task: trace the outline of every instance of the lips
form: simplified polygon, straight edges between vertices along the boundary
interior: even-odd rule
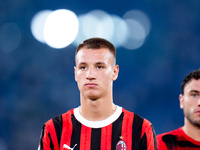
[[[98,85],[94,83],[86,83],[85,85],[90,88],[96,87]]]
[[[194,112],[199,115],[200,115],[200,110]]]
[[[195,114],[196,114],[200,116],[200,109],[198,108],[194,110]]]

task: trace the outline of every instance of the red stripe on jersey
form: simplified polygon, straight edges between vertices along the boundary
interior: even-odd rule
[[[155,149],[155,139],[153,135],[154,135],[152,126],[150,126],[151,124],[148,120],[144,119],[143,126],[142,125],[142,130],[141,137],[145,134],[146,134],[147,142],[147,148],[150,147],[153,149]]]
[[[111,144],[112,130],[112,124],[111,124],[107,126],[102,128],[101,135],[101,150],[107,150],[111,149]]]
[[[40,145],[42,150],[51,150],[50,147],[50,139],[49,139],[47,130],[43,131],[45,132],[43,138],[42,139],[42,143],[39,143],[42,145]],[[45,128],[46,128],[46,127],[45,126]]]
[[[71,141],[71,137],[73,128],[71,120],[71,115],[73,111],[74,110],[70,111],[62,115],[63,125],[62,133],[66,133],[64,134],[62,134],[60,146],[61,150],[62,149],[64,144],[69,145],[67,146],[72,146],[70,145]]]
[[[81,131],[80,146],[80,150],[90,150],[90,145],[91,147],[90,143],[91,145],[91,128],[87,127],[83,125],[81,127]]]
[[[123,136],[123,140],[126,144],[127,150],[138,149],[142,144],[142,148],[150,150],[155,150],[154,131],[152,125],[148,120],[144,119],[137,115],[124,109],[122,113],[118,119],[109,125],[98,129],[85,126],[78,121],[75,117],[73,109],[62,115],[62,119],[55,119],[54,123],[52,119],[45,124],[47,126],[44,126],[41,138],[40,145],[43,150],[60,150],[65,150],[71,147],[76,149],[83,150],[89,150],[95,146],[102,150],[112,150],[116,149],[117,142],[120,140],[119,136]],[[60,136],[59,131],[61,131],[61,138],[56,136],[56,131]],[[63,128],[61,130],[55,130],[55,126]],[[61,139],[60,144],[60,149],[59,149],[59,145],[58,140]],[[54,126],[56,120],[59,124]],[[93,140],[90,139],[96,136]],[[62,146],[65,144],[64,148]],[[60,122],[60,126],[59,125]]]
[[[127,146],[127,150],[132,150],[132,128],[134,116],[134,114],[127,111],[123,109],[123,112],[126,112],[124,113],[124,117],[123,121],[124,119],[122,126],[122,134],[123,140],[126,144]]]
[[[49,123],[51,125],[48,126],[50,130],[50,134],[54,147],[55,150],[59,150],[59,145],[57,140],[57,136],[53,121],[52,118]]]

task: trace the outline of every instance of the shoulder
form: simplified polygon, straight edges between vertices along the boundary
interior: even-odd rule
[[[127,110],[123,108],[122,109],[122,113],[123,111],[124,115],[131,116],[133,116],[133,119],[138,121],[141,122],[142,122],[146,125],[151,125],[151,122],[148,120],[133,112]]]
[[[148,120],[133,112],[128,111],[124,109],[123,110],[124,116],[128,116],[126,117],[129,118],[132,116],[133,120],[133,124],[137,125],[138,127],[143,128],[143,131],[150,129],[151,131],[152,127],[152,123]]]
[[[156,149],[156,139],[154,130],[151,122],[137,114],[126,110],[123,110],[125,116],[127,115],[129,117],[126,117],[128,119],[124,121],[126,122],[130,122],[130,119],[132,118],[132,136],[134,142],[135,140],[135,143],[139,143],[142,145],[140,145],[142,149],[147,149],[148,146],[148,149]],[[129,116],[133,116],[131,117]]]
[[[71,120],[71,117],[73,113],[73,109],[70,110],[65,113],[59,115],[53,118],[52,118],[45,123],[45,127],[48,128],[53,126],[56,127],[62,127],[63,121],[70,120]]]
[[[180,127],[179,129],[177,129],[167,132],[160,134],[159,133],[156,137],[157,141],[158,150],[161,150],[166,149],[166,145],[168,147],[172,147],[172,145],[177,145],[174,143],[176,143],[178,138],[183,135],[181,134],[182,132],[181,128]]]
[[[178,129],[176,129],[168,132],[162,133],[157,135],[157,139],[162,140],[160,139],[168,138],[172,138],[178,136],[180,136],[182,132],[182,129],[180,128]]]

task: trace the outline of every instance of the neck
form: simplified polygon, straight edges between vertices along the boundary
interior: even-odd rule
[[[185,123],[183,127],[182,128],[183,130],[188,136],[197,141],[200,141],[200,128],[197,127],[192,124],[185,118]]]
[[[79,110],[81,115],[86,119],[90,121],[100,121],[105,119],[109,117],[114,113],[116,109],[116,104],[115,106],[112,100],[113,99],[108,100],[102,99],[93,100],[87,99],[81,99],[81,105],[80,110]]]

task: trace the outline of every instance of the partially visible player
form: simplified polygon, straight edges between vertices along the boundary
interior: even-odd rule
[[[119,106],[113,103],[113,82],[118,78],[119,67],[116,63],[116,51],[114,46],[107,40],[100,38],[92,38],[86,40],[78,46],[75,57],[76,65],[74,68],[75,72],[75,77],[80,93],[80,106],[54,118],[44,124],[39,145],[39,150],[69,150],[67,149],[76,150],[156,150],[156,137],[151,123],[147,120],[134,113],[130,112]],[[72,101],[72,98],[67,100]]]
[[[179,98],[180,104],[180,108],[183,109],[184,117],[184,125],[178,129],[165,133],[158,135],[157,136],[157,142],[158,150],[200,150],[200,70],[196,70],[191,72],[186,76],[182,82],[181,86],[182,88],[182,94],[180,94]]]

